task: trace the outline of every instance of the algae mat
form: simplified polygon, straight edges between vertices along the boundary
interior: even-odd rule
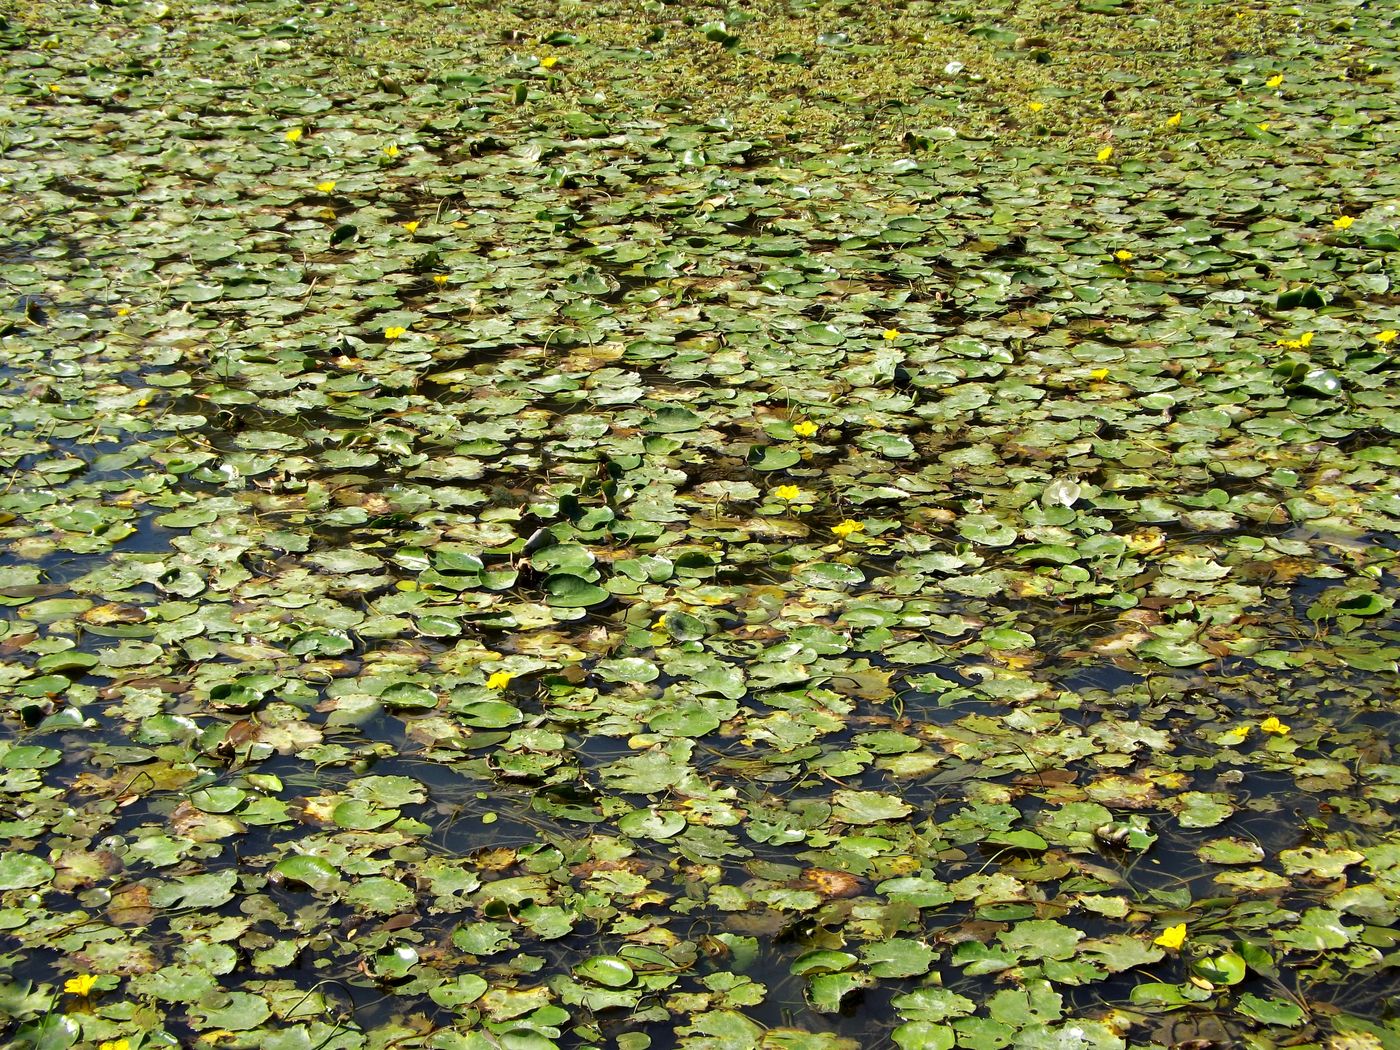
[[[1396,565],[1400,204],[1394,7],[1333,0],[1292,7],[1106,0],[1022,3],[301,4],[271,1],[13,7],[0,25],[0,282],[0,963],[0,1041],[33,1048],[854,1050],[1400,1047]]]

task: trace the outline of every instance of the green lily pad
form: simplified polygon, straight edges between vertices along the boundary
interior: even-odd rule
[[[639,837],[660,841],[671,839],[685,829],[687,822],[683,815],[674,811],[664,811],[653,808],[633,810],[618,821],[618,828],[622,833],[635,838]]]
[[[579,976],[609,988],[621,988],[631,984],[635,978],[635,974],[628,962],[618,956],[595,956],[580,963],[574,968],[574,972]]]
[[[550,604],[562,608],[584,608],[599,605],[609,600],[611,596],[608,591],[577,576],[566,574],[553,575],[547,580],[545,589]]]
[[[1277,1025],[1285,1027],[1298,1027],[1306,1018],[1304,1011],[1294,1003],[1274,998],[1265,999],[1249,993],[1241,996],[1235,1008],[1242,1015],[1267,1025]]]
[[[334,865],[320,857],[299,854],[284,858],[272,867],[273,872],[278,876],[288,881],[301,884],[315,891],[322,891],[340,884],[341,877]]]
[[[0,853],[0,890],[11,890],[37,887],[48,883],[55,875],[55,869],[42,859],[28,854],[15,852]]]
[[[833,816],[844,823],[861,825],[900,819],[912,813],[914,807],[891,795],[871,791],[839,790],[833,794]]]
[[[794,975],[805,976],[815,974],[840,972],[851,969],[858,961],[858,957],[849,953],[829,950],[815,950],[804,953],[792,962],[788,971]]]

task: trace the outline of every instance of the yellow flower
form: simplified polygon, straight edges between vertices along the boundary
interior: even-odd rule
[[[1101,381],[1107,378],[1110,374],[1110,370],[1106,368],[1101,368],[1090,371],[1090,378],[1096,381]]]
[[[1038,101],[1032,101],[1027,105],[1031,112],[1038,113],[1044,110],[1045,104]]]
[[[384,148],[384,152],[387,157],[391,159],[395,159],[400,155],[400,151],[396,144],[391,143]]]
[[[402,223],[404,229],[411,234],[415,233],[420,225],[420,220],[415,220]]]
[[[1284,80],[1284,76],[1280,73],[1272,76],[1265,81],[1265,86],[1272,89],[1280,87]]]
[[[1165,122],[1167,127],[1179,127],[1182,121],[1182,112],[1178,112],[1167,118]]]
[[[1131,251],[1124,249],[1119,249],[1114,254],[1114,258],[1120,262],[1126,262],[1131,260],[1134,256]]]
[[[832,527],[833,533],[843,540],[853,534],[859,532],[864,531],[865,527],[863,523],[850,519],[846,519]]]
[[[890,328],[882,331],[882,336],[885,341],[894,341],[900,338],[902,333],[897,329]]]
[[[489,689],[504,689],[509,685],[513,677],[511,673],[503,671],[498,671],[492,673],[488,678],[485,686]]]
[[[1280,339],[1276,341],[1276,345],[1292,349],[1302,349],[1308,347],[1313,341],[1315,337],[1315,333],[1311,331],[1304,333],[1296,339]]]
[[[1332,220],[1332,226],[1338,230],[1345,230],[1351,227],[1355,221],[1354,217],[1343,215]]]
[[[1187,936],[1187,927],[1185,923],[1168,927],[1156,938],[1153,943],[1169,949],[1179,949],[1185,941]]]
[[[1283,736],[1289,734],[1291,730],[1290,726],[1282,722],[1277,717],[1271,716],[1259,724],[1262,732]]]
[[[69,994],[84,997],[88,996],[97,982],[97,978],[90,974],[82,974],[67,980],[64,985],[64,991]]]
[[[557,64],[559,60],[557,56],[551,56],[553,55],[540,59],[539,64],[543,69],[551,69]]]
[[[334,191],[337,185],[335,180],[326,180],[317,184],[315,188],[322,193],[330,193]]]
[[[794,424],[792,428],[795,434],[802,438],[811,437],[817,434],[819,429],[818,425],[810,421],[803,421]]]
[[[284,139],[290,143],[296,143],[300,141],[303,136],[304,132],[302,128],[298,127],[287,130],[284,135]]]
[[[1271,123],[1267,121],[1256,123],[1257,129],[1262,132],[1266,132],[1271,128]]]
[[[780,485],[773,491],[777,498],[787,501],[793,501],[799,498],[800,494],[799,488],[794,485]]]
[[[1382,331],[1375,336],[1376,341],[1383,344],[1388,344],[1394,341],[1400,333],[1393,329],[1387,329]]]
[[[49,84],[48,87],[48,91],[52,93],[58,93],[61,89],[58,84]]]
[[[407,332],[407,328],[399,326],[391,326],[385,328],[383,333],[386,339],[392,341],[398,339]]]
[[[128,307],[123,306],[118,308],[116,312],[117,316],[122,317],[129,316],[132,310]]]
[[[130,1045],[127,1039],[123,1038],[117,1040],[105,1041],[99,1044],[98,1050],[130,1050]]]
[[[1107,162],[1114,155],[1114,147],[1110,145],[1104,147],[1097,152],[1097,161],[1101,163]]]
[[[449,278],[447,275],[439,274],[435,274],[432,279],[435,285],[440,288],[444,286],[448,283]]]

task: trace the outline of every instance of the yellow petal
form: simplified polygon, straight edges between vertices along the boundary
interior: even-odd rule
[[[1187,928],[1184,923],[1166,928],[1152,943],[1171,949],[1179,949],[1185,941],[1187,936]]]
[[[64,986],[64,991],[69,994],[85,997],[91,992],[97,981],[96,976],[89,974],[81,974],[73,978],[66,980]]]

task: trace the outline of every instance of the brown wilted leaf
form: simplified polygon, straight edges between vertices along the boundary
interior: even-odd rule
[[[586,878],[598,872],[615,871],[626,871],[640,875],[648,868],[647,863],[637,858],[626,858],[614,860],[589,860],[574,866],[570,869],[571,873],[580,878]]]
[[[107,603],[88,610],[81,615],[83,622],[96,626],[130,625],[144,622],[148,616],[147,611],[140,607],[127,604]]]
[[[814,890],[827,899],[836,899],[858,896],[865,890],[865,882],[860,878],[847,872],[812,867],[803,871],[803,881],[806,887]]]
[[[389,932],[407,928],[413,926],[419,919],[419,915],[415,912],[405,912],[393,916],[378,924],[375,928],[376,932]]]
[[[247,831],[246,825],[232,817],[220,814],[209,814],[199,810],[187,801],[182,801],[169,815],[168,820],[174,834],[200,842],[217,841],[231,833],[239,834]]]
[[[149,889],[143,884],[132,884],[120,888],[113,893],[107,907],[107,913],[111,922],[116,925],[146,926],[155,919],[155,910],[149,906]]]
[[[56,872],[53,886],[61,890],[70,891],[91,886],[121,869],[122,863],[115,853],[108,850],[87,851],[75,849],[63,851],[55,864]]]
[[[305,823],[329,824],[332,820],[335,808],[344,799],[338,795],[320,795],[292,801],[293,812],[297,813]]]
[[[518,857],[516,850],[504,847],[479,850],[472,854],[471,859],[478,870],[490,872],[507,870],[516,864]]]

